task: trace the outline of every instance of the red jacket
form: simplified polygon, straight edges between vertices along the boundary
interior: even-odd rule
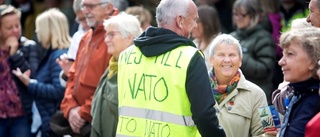
[[[71,109],[75,107],[80,106],[79,114],[82,118],[91,123],[92,118],[90,114],[91,107],[93,96],[101,76],[107,68],[109,64],[109,60],[111,57],[111,55],[107,53],[108,48],[104,40],[105,31],[101,23],[95,30],[89,30],[83,37],[80,43],[76,59],[74,63],[70,69],[68,75],[68,80],[66,89],[65,94],[60,107],[64,114],[64,117],[68,119],[69,113]]]
[[[320,112],[316,115],[307,123],[306,128],[305,137],[315,137],[319,136],[320,124]]]

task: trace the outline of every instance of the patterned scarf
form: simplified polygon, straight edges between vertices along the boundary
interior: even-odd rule
[[[118,69],[118,61],[113,58],[115,57],[112,56],[109,62],[109,72],[107,76],[107,79],[110,79],[113,75],[117,73]]]
[[[240,80],[240,72],[238,71],[234,77],[231,80],[228,84],[229,85],[219,85],[215,76],[213,72],[214,72],[213,68],[209,73],[209,77],[213,94],[215,99],[218,103],[221,103],[227,96],[229,94],[235,89],[237,85],[239,80]]]

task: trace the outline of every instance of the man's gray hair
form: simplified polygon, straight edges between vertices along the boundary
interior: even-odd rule
[[[106,2],[111,3],[113,6],[115,4],[114,0],[100,0],[101,3]]]
[[[172,24],[175,19],[177,16],[181,16],[185,17],[189,14],[187,13],[188,11],[189,5],[191,0],[161,0],[159,4],[156,9],[156,20],[159,27],[160,27],[166,24]]]

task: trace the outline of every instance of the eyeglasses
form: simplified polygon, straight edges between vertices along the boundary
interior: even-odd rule
[[[85,3],[81,4],[81,8],[83,9],[86,8],[90,10],[94,9],[95,7],[103,4],[108,4],[108,2],[99,2],[101,3],[91,4],[83,4]]]
[[[121,33],[118,31],[111,31],[105,34],[105,38],[107,38],[112,39],[117,33]]]
[[[239,13],[233,13],[234,16],[241,17],[243,18],[247,16],[248,14],[247,13],[243,14]]]

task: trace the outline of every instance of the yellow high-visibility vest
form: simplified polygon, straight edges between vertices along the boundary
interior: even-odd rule
[[[287,23],[283,17],[281,20],[281,24],[282,26],[281,31],[282,33],[288,31],[291,27],[292,21],[299,18],[303,18],[307,17],[309,13],[309,9],[304,9],[306,10],[302,11],[296,13],[292,16],[288,22]]]
[[[119,103],[119,119],[117,129],[117,136],[128,136],[147,137],[151,136],[168,137],[191,137],[195,136],[198,130],[191,116],[190,103],[186,91],[186,79],[188,66],[191,59],[198,50],[196,48],[189,46],[181,46],[173,50],[161,55],[152,57],[145,57],[136,46],[131,46],[123,52],[121,54],[118,61],[119,65],[118,70],[118,81]]]

